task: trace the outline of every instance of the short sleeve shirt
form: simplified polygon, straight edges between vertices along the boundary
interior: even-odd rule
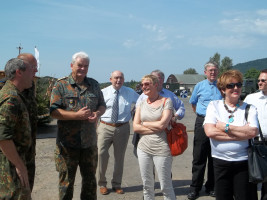
[[[79,87],[75,82],[70,73],[69,77],[66,77],[57,81],[54,86],[51,94],[50,105],[50,113],[57,109],[62,109],[68,111],[72,111],[76,112],[82,108],[86,107],[90,108],[92,112],[96,112],[100,105],[106,107],[102,92],[101,91],[98,82],[91,78],[85,78],[84,83],[85,87]],[[58,120],[58,125],[57,144],[63,146],[77,149],[82,148],[86,148],[96,146],[96,123],[91,123],[87,120]]]
[[[228,161],[238,161],[247,160],[247,154],[248,140],[234,141],[220,141],[210,138],[212,153],[212,157]],[[229,114],[224,107],[223,100],[217,100],[215,101],[211,101],[208,106],[207,110],[207,114],[205,118],[204,124],[208,123],[211,124],[216,124],[218,120],[225,123],[229,123]],[[237,110],[237,111],[233,113],[234,117],[234,121],[229,125],[239,126],[243,126],[249,123],[249,126],[258,128],[257,112],[255,107],[252,104],[249,110],[247,121],[245,118],[245,110],[247,103],[243,103]],[[231,110],[235,109],[233,108],[227,107]]]
[[[190,99],[189,102],[191,104],[196,105],[196,112],[197,114],[205,116],[207,107],[210,101],[214,100],[218,100],[222,99],[222,98],[221,94],[216,85],[218,81],[210,82],[207,79],[200,82],[195,86]]]

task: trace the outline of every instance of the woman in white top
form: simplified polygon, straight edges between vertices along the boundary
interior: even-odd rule
[[[208,106],[204,123],[205,134],[210,138],[214,168],[215,182],[215,188],[216,200],[248,200],[257,199],[255,187],[252,189],[253,185],[248,182],[248,166],[247,161],[248,157],[247,153],[248,139],[255,137],[258,131],[258,125],[256,108],[252,105],[249,110],[248,119],[245,119],[245,109],[247,104],[240,101],[240,97],[243,79],[241,73],[237,70],[230,70],[223,73],[220,77],[217,83],[217,86],[224,98],[223,100],[212,101]]]
[[[174,200],[176,199],[172,184],[171,174],[172,158],[168,144],[165,129],[170,121],[172,116],[172,108],[173,110],[172,102],[168,97],[168,99],[159,95],[158,88],[158,80],[156,76],[152,75],[147,75],[142,78],[142,87],[144,94],[149,97],[143,101],[137,106],[133,126],[134,132],[139,133],[141,137],[138,144],[137,149],[138,158],[141,176],[142,177],[143,185],[144,200],[151,200],[155,199],[154,188],[154,183],[153,166],[155,165],[163,194],[165,200]]]

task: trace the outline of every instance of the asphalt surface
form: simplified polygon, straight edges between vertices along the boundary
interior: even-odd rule
[[[36,163],[37,163],[36,178],[32,196],[32,200],[45,200],[58,199],[58,191],[57,187],[58,179],[58,174],[55,169],[53,153],[55,147],[56,127],[55,120],[52,123],[44,127],[39,127],[38,131]],[[110,156],[108,168],[106,175],[108,183],[107,187],[110,189],[110,195],[101,195],[98,187],[97,191],[99,200],[139,200],[143,199],[142,182],[140,175],[139,167],[137,158],[133,155],[133,149],[132,140],[133,132],[131,129],[131,134],[129,140],[125,160],[122,187],[126,194],[117,194],[111,190],[111,183],[114,162],[113,155],[113,147],[110,148]],[[173,185],[177,200],[186,200],[191,182],[192,152],[193,132],[196,115],[192,111],[191,106],[188,102],[188,98],[186,99],[182,99],[184,102],[186,110],[186,114],[184,119],[180,121],[186,125],[188,134],[188,149],[181,155],[173,158],[172,173]],[[79,198],[81,187],[81,177],[78,169],[74,187],[74,195],[73,199],[78,200]],[[163,199],[160,189],[160,185],[157,176],[156,177],[155,188],[156,200]],[[200,194],[199,200],[210,200],[215,198],[207,196],[203,188]]]

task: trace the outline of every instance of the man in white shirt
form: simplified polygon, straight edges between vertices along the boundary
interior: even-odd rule
[[[258,79],[259,92],[251,94],[246,97],[244,101],[249,104],[250,104],[254,105],[257,109],[258,114],[258,118],[261,129],[263,136],[267,139],[267,93],[267,69],[265,69],[261,71],[261,72]],[[267,200],[267,183],[262,183],[262,189],[261,200]]]
[[[107,169],[109,156],[109,148],[113,143],[114,151],[114,168],[113,177],[111,181],[112,189],[118,194],[123,194],[124,192],[121,187],[121,183],[122,179],[123,171],[124,158],[129,137],[130,133],[130,128],[129,121],[131,118],[131,108],[132,104],[135,104],[139,96],[134,90],[128,87],[123,86],[124,80],[124,74],[119,71],[115,71],[111,73],[110,82],[113,84],[108,87],[102,89],[103,94],[106,105],[107,106],[106,111],[101,117],[99,125],[97,129],[98,137],[98,169],[97,173],[98,177],[98,184],[100,187],[100,193],[103,195],[107,195],[109,192],[107,188],[107,182],[105,174]]]

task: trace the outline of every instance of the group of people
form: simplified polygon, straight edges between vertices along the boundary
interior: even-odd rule
[[[57,120],[58,126],[55,153],[55,159],[56,169],[59,174],[59,199],[72,200],[76,173],[79,166],[82,182],[80,199],[97,199],[97,184],[101,195],[108,195],[110,191],[107,187],[106,171],[108,166],[109,156],[109,149],[113,144],[114,152],[114,170],[111,182],[112,190],[118,194],[123,194],[122,181],[125,155],[130,133],[131,110],[136,109],[133,121],[133,130],[140,138],[136,146],[140,172],[143,183],[143,198],[146,200],[155,198],[154,188],[155,172],[157,173],[164,199],[169,200],[176,200],[172,182],[172,160],[165,130],[170,123],[176,122],[185,116],[185,108],[183,102],[173,93],[163,87],[164,79],[164,73],[159,70],[155,70],[142,78],[138,93],[132,89],[124,86],[124,74],[120,71],[112,71],[110,78],[111,85],[101,90],[97,81],[87,77],[90,60],[86,52],[77,52],[72,57],[70,75],[57,80],[51,92],[50,107],[50,115]],[[204,72],[207,78],[196,85],[189,102],[197,116],[195,123],[193,148],[192,179],[188,199],[193,200],[198,198],[203,185],[206,165],[208,169],[205,191],[218,200],[252,200],[257,199],[257,185],[248,182],[247,153],[248,139],[257,137],[259,124],[264,135],[267,136],[266,118],[267,98],[267,70],[262,70],[258,82],[260,92],[248,96],[243,103],[240,99],[241,90],[243,79],[242,74],[236,70],[230,70],[223,73],[217,81],[219,71],[218,66],[215,62],[208,62],[205,66]],[[0,95],[0,199],[31,199],[31,192],[34,183],[36,134],[37,128],[37,107],[34,95],[35,85],[33,80],[38,69],[36,60],[32,54],[21,54],[16,58],[9,59],[5,67],[5,79],[0,81],[1,88]],[[262,183],[262,200],[267,199],[267,184]],[[252,105],[249,110],[248,119],[245,118],[245,110],[248,103]]]
[[[190,192],[187,197],[191,200],[197,199],[201,190],[203,185],[206,165],[208,167],[207,176],[207,180],[205,184],[205,191],[211,196],[216,197],[216,200],[242,200],[257,200],[257,184],[249,183],[248,166],[248,156],[247,149],[249,145],[248,139],[259,140],[258,135],[259,125],[263,134],[267,139],[267,130],[266,126],[267,112],[267,69],[261,70],[258,80],[259,92],[248,95],[243,102],[240,97],[242,88],[243,78],[242,73],[237,70],[229,70],[221,74],[217,81],[217,77],[219,72],[218,66],[215,62],[210,62],[205,65],[205,72],[207,79],[200,82],[194,88],[190,101],[193,109],[197,116],[195,124],[193,150],[192,175],[192,182],[190,186]],[[267,184],[262,182],[261,200],[267,200]],[[245,116],[247,104],[252,104],[249,108],[247,119]]]

